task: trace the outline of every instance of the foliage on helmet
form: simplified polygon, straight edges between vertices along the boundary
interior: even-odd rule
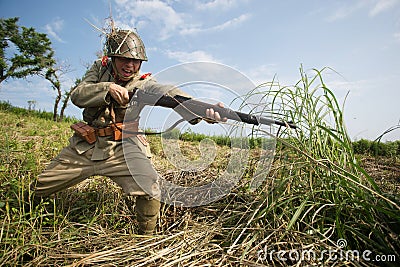
[[[130,30],[126,30],[112,29],[110,33],[107,36],[105,46],[106,51],[106,55],[110,57],[123,57],[144,60],[142,61],[147,61],[148,59],[146,55],[144,43],[143,42],[137,33]]]

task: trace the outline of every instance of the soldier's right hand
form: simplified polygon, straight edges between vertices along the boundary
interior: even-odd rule
[[[111,96],[115,101],[121,105],[125,105],[129,103],[129,99],[128,90],[125,88],[114,83],[111,83],[109,87],[109,92]]]

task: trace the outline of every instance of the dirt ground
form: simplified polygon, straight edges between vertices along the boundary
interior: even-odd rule
[[[396,158],[374,157],[363,157],[361,160],[361,164],[364,169],[374,178],[376,182],[381,188],[385,193],[389,193],[393,194],[398,195],[400,194],[400,159]]]

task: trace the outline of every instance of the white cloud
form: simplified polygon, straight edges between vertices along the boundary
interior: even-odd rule
[[[213,27],[213,29],[218,30],[218,31],[223,30],[227,28],[233,27],[242,23],[250,18],[250,15],[248,14],[243,14],[238,17],[230,20],[220,25]]]
[[[30,77],[27,79],[13,79],[5,83],[1,88],[0,93],[0,97],[8,100],[12,104],[16,106],[23,107],[27,107],[27,101],[36,101],[36,109],[39,109],[48,111],[52,111],[53,104],[53,100],[57,94],[52,89],[49,82],[41,78],[37,77]]]
[[[260,65],[247,71],[249,78],[257,85],[268,82],[272,82],[278,71],[278,66],[275,64],[270,63],[272,64],[266,64]]]
[[[366,3],[364,0],[358,1],[352,3],[346,2],[346,4],[341,6],[334,10],[332,14],[327,17],[327,21],[331,22],[343,19],[348,17],[363,7]]]
[[[398,33],[394,33],[393,36],[396,42],[399,43],[400,43],[400,32],[396,32]]]
[[[64,20],[63,20],[59,18],[54,19],[52,22],[45,25],[45,27],[46,33],[58,41],[62,43],[66,43],[65,42],[59,35],[59,34],[62,30],[64,25]]]
[[[116,4],[119,5],[123,5],[129,2],[128,0],[115,0]]]
[[[398,2],[399,4],[399,0],[378,0],[370,10],[369,15],[371,16],[375,16],[394,7]]]
[[[232,0],[212,0],[214,1],[206,2],[207,3],[202,2],[198,2],[196,8],[202,10],[208,10],[212,9],[225,10],[229,9],[236,5],[238,1]]]
[[[222,31],[226,29],[234,27],[241,24],[250,18],[251,14],[243,14],[238,17],[234,18],[223,23],[222,24],[207,28],[195,27],[197,26],[190,27],[183,29],[180,33],[184,35],[188,35],[201,33],[208,32],[213,32]]]
[[[181,14],[177,12],[170,6],[166,3],[158,0],[154,1],[131,1],[117,0],[116,3],[120,13],[123,18],[122,20],[127,21],[131,24],[140,29],[146,28],[150,24],[154,31],[158,30],[160,38],[164,40],[165,39],[169,38],[172,32],[181,27],[184,23],[183,19]],[[122,23],[117,23],[120,25]]]
[[[390,10],[396,5],[400,2],[400,0],[357,0],[355,1],[347,1],[343,4],[336,8],[337,9],[333,8],[333,12],[327,17],[327,21],[331,22],[347,18],[348,17],[361,10],[368,10],[368,16],[373,17],[379,14]]]
[[[169,58],[174,59],[182,63],[189,62],[198,61],[217,62],[217,60],[211,55],[205,52],[205,51],[198,50],[196,51],[191,52],[179,51],[167,51],[166,54]]]
[[[152,32],[158,32],[158,36],[160,40],[166,40],[171,36],[178,33],[184,35],[196,34],[206,32],[211,32],[220,31],[237,26],[249,19],[250,14],[243,14],[218,25],[206,28],[204,26],[207,21],[208,14],[201,15],[202,19],[200,22],[195,22],[194,19],[198,14],[192,10],[188,13],[178,12],[174,6],[174,1],[162,1],[158,0],[152,1],[134,1],[116,0],[118,11],[120,19],[115,23],[120,27],[129,27],[128,24],[132,25],[140,31],[138,32],[143,32],[146,27],[151,27]],[[198,10],[203,11],[206,7],[208,13],[210,9],[221,10],[218,8],[227,8],[237,4],[237,1],[227,0],[215,0],[215,1],[204,3],[194,2]]]

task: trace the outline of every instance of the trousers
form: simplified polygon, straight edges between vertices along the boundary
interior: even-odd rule
[[[96,175],[107,176],[120,186],[126,195],[138,196],[135,209],[137,215],[140,233],[149,233],[153,231],[156,226],[160,205],[159,199],[160,193],[158,182],[158,174],[154,169],[150,160],[134,142],[128,142],[123,145],[117,145],[112,156],[103,160],[91,160],[93,148],[80,155],[71,145],[66,147],[54,158],[43,172],[38,177],[34,189],[34,193],[35,197],[44,197],[73,186],[92,176]]]
[[[75,149],[70,146],[65,147],[51,162],[44,171],[38,177],[35,188],[35,195],[40,196],[47,196],[75,185],[92,176],[97,175],[106,176],[110,178],[122,188],[125,194],[132,195],[146,195],[157,198],[159,196],[158,175],[154,169],[152,163],[134,142],[125,144],[116,146],[112,156],[104,160],[90,160],[94,149],[90,149],[82,154],[78,154]]]

